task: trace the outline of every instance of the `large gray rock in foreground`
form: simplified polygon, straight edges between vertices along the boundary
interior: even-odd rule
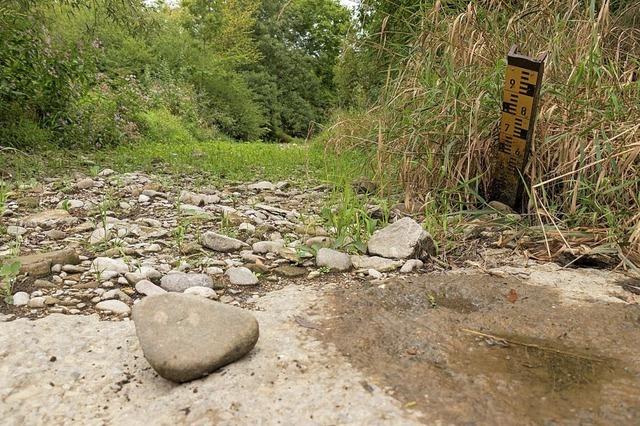
[[[429,233],[423,229],[421,225],[409,217],[405,217],[381,230],[375,232],[370,239],[368,243],[368,252],[373,255],[376,255],[388,258],[403,259],[417,257],[423,257],[427,255],[436,255],[436,249],[435,244]]]
[[[164,295],[147,297],[134,306],[132,317],[135,324],[137,335],[145,357],[149,363],[160,376],[175,382],[184,382],[200,378],[242,357],[254,347],[259,337],[258,323],[252,314],[239,308],[212,301],[195,295],[168,293]]]

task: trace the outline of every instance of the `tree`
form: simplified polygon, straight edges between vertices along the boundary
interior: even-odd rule
[[[256,22],[256,14],[259,7],[259,0],[184,0],[181,5],[187,13],[183,15],[185,19],[184,23],[194,37],[202,42],[206,49],[210,49],[214,52],[223,55],[235,65],[242,65],[253,62],[258,59],[258,52],[252,36],[252,30]]]
[[[350,18],[349,11],[334,0],[262,0],[254,32],[261,59],[254,65],[246,68],[251,88],[258,93],[269,121],[268,137],[287,140],[290,136],[305,137],[312,122],[322,122],[335,104],[334,68]]]

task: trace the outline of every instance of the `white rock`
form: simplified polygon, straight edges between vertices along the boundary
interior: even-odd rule
[[[184,293],[187,294],[192,294],[203,297],[213,299],[217,299],[218,297],[215,291],[212,288],[196,286],[195,287],[191,287],[185,290]]]
[[[273,253],[277,253],[284,247],[284,243],[281,241],[261,241],[253,244],[252,248],[254,252],[260,254]]]
[[[114,259],[106,257],[98,257],[92,262],[91,267],[91,271],[99,273],[102,273],[106,271],[113,271],[122,274],[129,272],[129,268],[127,264],[121,259]]]
[[[130,273],[125,273],[125,277],[128,283],[132,285],[134,285],[141,281],[146,279],[146,277],[144,274],[137,272],[128,272]]]
[[[165,293],[167,291],[147,280],[141,280],[136,283],[135,286],[136,291],[147,296],[151,296]]]
[[[245,267],[232,267],[227,270],[225,274],[226,274],[232,284],[237,285],[255,285],[259,283],[258,279],[252,271]]]
[[[141,193],[138,197],[138,202],[143,203],[147,203],[152,199],[149,196],[142,194]]]
[[[98,174],[98,176],[103,177],[107,177],[112,175],[116,172],[114,170],[107,168],[103,170]]]
[[[26,305],[29,301],[30,297],[28,293],[24,292],[18,292],[13,295],[13,305],[18,306],[22,306]]]
[[[65,208],[65,205],[67,210],[80,209],[84,207],[84,202],[80,200],[75,199],[71,199],[69,200],[64,200],[58,203],[57,208],[60,209]]]
[[[375,279],[381,279],[383,276],[383,274],[375,269],[371,269],[373,268],[367,270],[368,275]]]
[[[313,279],[318,277],[322,275],[320,271],[312,271],[308,274],[307,278],[309,279]]]
[[[158,271],[158,270],[151,266],[146,266],[144,265],[140,267],[139,272],[140,274],[144,275],[147,279],[152,281],[160,279],[162,277],[162,273]]]
[[[403,259],[414,257],[420,257],[426,254],[435,255],[436,249],[435,244],[429,233],[424,230],[421,225],[411,218],[405,217],[390,225],[381,230],[376,231],[368,241],[368,250],[370,254],[388,258]]]
[[[102,311],[110,312],[118,314],[129,314],[131,311],[130,307],[125,303],[119,300],[110,299],[112,300],[105,300],[98,303],[95,306],[96,309]]]
[[[113,290],[106,291],[102,296],[102,300],[115,299],[116,299],[123,301],[131,301],[131,299],[127,294],[123,292],[119,289],[111,289]]]
[[[410,273],[414,271],[415,270],[421,269],[424,265],[422,261],[418,259],[410,259],[405,262],[405,263],[400,270],[401,273]]]
[[[243,222],[238,226],[238,230],[241,231],[246,232],[251,234],[254,233],[256,228],[255,227],[253,224],[247,222]]]
[[[73,274],[76,273],[80,273],[85,272],[85,268],[79,265],[65,265],[62,267],[62,271]]]
[[[184,292],[187,288],[199,286],[213,288],[213,281],[209,276],[205,274],[191,273],[189,274],[181,272],[173,272],[162,277],[160,285],[164,289],[170,292]]]
[[[332,270],[341,271],[347,271],[352,267],[352,263],[351,259],[349,255],[332,249],[326,248],[321,248],[318,252],[316,258],[316,262],[317,266],[323,267],[327,267]]]
[[[200,207],[194,205],[188,204],[181,204],[179,207],[180,212],[189,215],[195,215],[206,214],[206,211]]]
[[[350,257],[355,269],[374,269],[381,272],[387,272],[395,270],[399,268],[403,265],[403,260],[388,259],[377,256],[364,256],[354,255]]]
[[[144,251],[148,253],[156,253],[161,251],[162,249],[162,247],[158,244],[154,243],[154,244],[149,245]]]
[[[112,233],[110,229],[113,225],[107,225],[107,228],[101,226],[93,231],[89,238],[89,244],[97,244],[108,241],[112,238]]]
[[[100,274],[100,279],[105,281],[110,280],[119,276],[120,274],[119,272],[110,270],[106,270],[101,273]]]
[[[8,235],[16,236],[20,236],[24,235],[27,231],[27,229],[22,227],[18,226],[11,225],[6,228],[6,231]]]
[[[249,190],[262,191],[266,190],[271,191],[275,190],[276,186],[272,183],[267,181],[262,181],[260,182],[248,185],[247,187]]]
[[[205,272],[209,275],[222,275],[224,272],[225,271],[221,268],[219,267],[209,267],[205,269]]]

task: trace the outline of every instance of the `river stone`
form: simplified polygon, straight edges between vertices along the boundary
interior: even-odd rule
[[[276,189],[276,187],[273,183],[266,181],[261,181],[256,183],[248,185],[247,187],[249,190],[260,191],[272,191]]]
[[[17,259],[21,265],[20,273],[26,274],[38,278],[46,276],[51,272],[51,266],[55,264],[79,264],[80,260],[78,255],[74,249],[64,249],[55,251],[21,256]]]
[[[189,191],[183,190],[179,197],[179,201],[182,203],[198,206],[202,206],[211,204],[215,204],[220,201],[220,197],[216,195],[202,194],[197,194]]]
[[[405,263],[400,270],[401,273],[410,273],[414,271],[415,270],[422,268],[424,265],[422,261],[418,259],[410,259],[405,262]]]
[[[22,222],[24,226],[31,227],[39,226],[45,228],[52,227],[63,224],[69,224],[74,222],[77,220],[66,211],[61,209],[55,209],[53,210],[46,210],[26,217]]]
[[[196,286],[195,287],[191,287],[185,290],[183,294],[189,294],[207,298],[216,299],[217,299],[217,295],[215,291],[212,288]]]
[[[157,373],[166,379],[180,383],[203,377],[223,366],[240,359],[254,347],[259,337],[259,328],[257,320],[249,312],[201,297],[187,294],[169,293],[146,298],[134,306],[132,315],[138,337],[144,356]]]
[[[127,304],[119,300],[111,299],[109,300],[105,300],[98,303],[95,306],[97,310],[115,313],[118,314],[129,314],[131,310]]]
[[[249,245],[239,240],[212,232],[208,232],[202,235],[201,240],[203,246],[215,251],[222,252],[230,252],[237,251]]]
[[[352,255],[351,258],[354,268],[359,269],[374,269],[380,272],[387,272],[395,270],[399,268],[403,265],[403,261],[399,260],[390,259],[384,258],[377,256],[366,256]]]
[[[305,245],[312,248],[322,248],[324,247],[329,248],[333,245],[335,241],[331,238],[326,236],[315,236],[317,237],[312,237],[306,240]]]
[[[138,293],[143,294],[146,296],[150,296],[164,294],[166,293],[166,290],[156,285],[150,281],[144,279],[139,281],[135,285],[135,289]]]
[[[22,306],[26,305],[29,301],[30,297],[28,293],[24,292],[18,292],[13,295],[13,305],[18,306]]]
[[[346,271],[350,269],[352,265],[351,259],[349,255],[332,249],[326,248],[321,248],[318,252],[316,258],[316,262],[317,266],[322,267],[327,267],[332,270],[341,271]]]
[[[71,200],[64,200],[59,202],[57,206],[57,209],[61,209],[69,210],[79,209],[84,207],[84,202],[81,200],[73,199],[69,199]],[[65,209],[65,205],[66,205],[66,209]]]
[[[231,284],[244,286],[247,285],[255,285],[259,283],[258,279],[252,271],[246,267],[235,267],[229,268],[226,272],[226,274],[229,279]]]
[[[281,265],[272,270],[275,273],[281,276],[291,278],[299,277],[307,275],[307,270],[303,267],[294,266],[290,265]]]
[[[45,232],[45,236],[50,239],[53,240],[61,240],[67,237],[67,236],[66,232],[56,229],[52,229],[52,230]]]
[[[76,184],[76,188],[81,190],[86,189],[92,188],[94,186],[95,182],[90,178],[86,178],[79,180]]]
[[[436,249],[435,244],[429,233],[424,230],[421,225],[411,218],[405,217],[390,225],[381,230],[375,232],[370,239],[368,243],[368,250],[370,254],[389,258],[402,259],[417,257],[422,257],[426,255],[436,255]]]
[[[182,292],[191,287],[204,287],[213,288],[213,281],[207,274],[176,272],[172,272],[161,278],[160,285],[164,290],[171,292]]]
[[[284,243],[281,241],[260,241],[253,243],[252,248],[253,252],[260,254],[273,253],[277,253],[284,247]]]
[[[6,231],[8,235],[15,236],[20,236],[24,235],[27,231],[27,229],[22,227],[18,226],[11,225],[6,228]]]
[[[120,274],[124,274],[129,272],[129,268],[127,264],[121,259],[114,259],[106,257],[97,257],[92,263],[91,267],[91,271],[96,272],[101,274],[106,271],[111,271],[116,272]]]

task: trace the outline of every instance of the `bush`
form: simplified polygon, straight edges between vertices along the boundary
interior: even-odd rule
[[[67,113],[67,120],[63,130],[64,134],[63,139],[66,145],[73,146],[84,146],[98,148],[116,145],[126,141],[133,141],[139,138],[140,134],[137,121],[138,114],[146,109],[147,98],[143,96],[134,77],[130,77],[121,81],[103,82],[99,87],[89,91],[72,103]]]
[[[143,134],[145,139],[151,142],[184,143],[194,142],[195,138],[181,118],[164,109],[157,109],[144,112],[139,115]]]
[[[7,146],[31,150],[43,147],[51,142],[54,137],[54,133],[49,129],[40,127],[37,122],[25,117],[20,117],[15,121],[0,126],[0,146]]]

